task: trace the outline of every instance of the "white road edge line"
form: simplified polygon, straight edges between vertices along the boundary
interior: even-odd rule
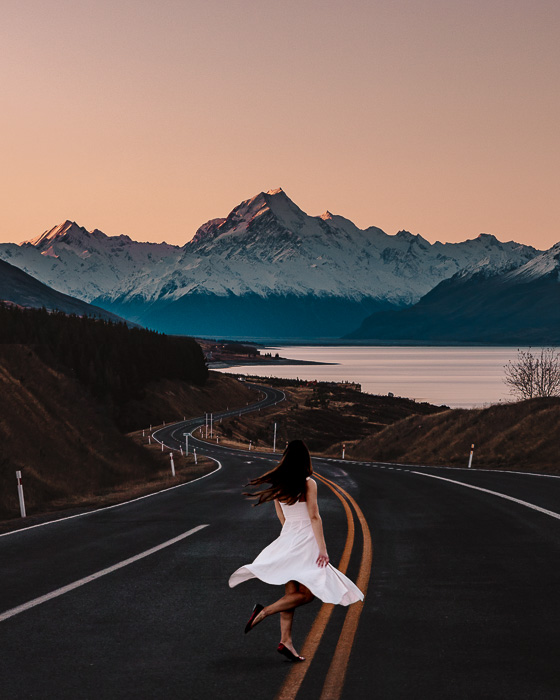
[[[560,475],[556,474],[549,474],[538,472],[529,472],[514,470],[477,468],[475,467],[468,469],[465,467],[441,466],[433,465],[417,465],[397,463],[389,463],[377,461],[365,461],[361,460],[352,462],[348,460],[342,460],[337,458],[325,457],[317,457],[315,458],[330,462],[351,463],[366,466],[372,466],[382,468],[401,467],[407,470],[414,467],[419,468],[442,470],[453,470],[470,473],[475,472],[482,472],[498,474],[509,474],[540,477],[549,478],[560,479]]]
[[[528,472],[515,470],[495,469],[487,469],[474,467],[469,469],[465,467],[442,466],[430,465],[416,465],[396,463],[372,462],[356,462],[359,464],[374,465],[389,465],[389,464],[408,469],[414,467],[441,470],[454,470],[468,473],[479,472],[484,472],[488,473],[501,474],[505,473],[509,474],[530,476],[560,479],[560,475],[556,474],[549,474],[537,472]]]
[[[131,500],[109,506],[107,506],[71,516],[67,516],[57,519],[22,528],[6,533],[0,534],[0,538],[11,536],[36,528],[61,522],[71,519],[82,517],[110,509],[116,508],[169,491],[186,486],[200,480],[208,477],[222,469],[222,465],[220,461],[210,456],[206,457],[216,462],[219,466],[214,470],[207,474],[179,485],[160,490]],[[153,432],[152,437],[158,432],[164,428],[161,428]],[[285,400],[285,392],[280,392],[284,395],[281,400]],[[178,421],[178,423],[189,422],[187,421]],[[160,444],[162,443],[154,437],[155,440]],[[166,427],[177,425],[176,423]],[[188,434],[193,437],[192,432]]]
[[[533,504],[507,495],[502,493],[476,486],[462,482],[422,472],[412,471],[410,473],[432,478],[456,484],[486,493],[511,501],[560,520],[560,513],[556,513]]]
[[[62,595],[106,575],[151,555],[180,541],[193,534],[207,527],[209,524],[203,524],[193,528],[186,532],[174,538],[141,553],[120,562],[51,592],[47,594],[34,599],[0,614],[0,622],[1,622],[29,609]]]
[[[222,465],[220,461],[212,457],[206,457],[214,461],[219,465],[216,469],[207,474],[187,482],[170,487],[151,493],[120,503],[103,507],[74,515],[61,518],[18,529],[7,533],[0,534],[0,538],[11,536],[37,528],[66,521],[70,519],[91,515],[99,512],[124,506],[134,502],[155,496],[159,494],[187,486],[200,480],[208,477],[222,469]]]

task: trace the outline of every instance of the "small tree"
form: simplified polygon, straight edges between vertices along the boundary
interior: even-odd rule
[[[523,399],[527,399],[539,397],[547,397],[560,396],[560,353],[553,348],[542,348],[539,355],[530,351],[519,350],[516,361],[510,360],[504,368],[505,372],[504,382],[510,387],[510,392]]]

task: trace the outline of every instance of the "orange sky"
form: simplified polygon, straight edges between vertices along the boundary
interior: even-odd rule
[[[486,232],[546,249],[559,240],[560,91],[558,85],[560,62],[560,4],[555,0],[288,0],[273,2],[263,0],[22,0],[4,4],[0,23],[2,104],[0,112],[2,143],[0,241],[19,241],[33,237],[67,218],[114,235],[125,233],[136,239],[185,243],[205,220],[226,215],[239,201],[280,185],[303,210],[316,215],[327,209],[352,219],[359,226],[377,225],[392,234],[403,227],[430,240],[458,241]]]

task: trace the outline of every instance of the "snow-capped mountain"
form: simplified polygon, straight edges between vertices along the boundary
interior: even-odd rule
[[[546,251],[534,257],[524,265],[511,270],[503,279],[509,283],[527,283],[548,278],[554,281],[560,282],[560,241]]]
[[[142,288],[147,298],[160,298],[163,288],[165,299],[176,299],[195,290],[226,296],[253,293],[263,297],[273,294],[332,296],[356,300],[372,298],[399,305],[413,303],[443,279],[448,278],[467,265],[484,260],[492,265],[523,264],[539,251],[516,243],[500,243],[495,237],[483,234],[474,240],[456,244],[431,244],[420,236],[402,231],[391,237],[375,226],[362,231],[349,220],[326,212],[320,216],[308,216],[279,188],[257,196],[240,204],[225,218],[209,222],[199,229],[193,239],[184,246],[182,256],[156,289]]]
[[[114,295],[119,296],[129,290],[135,279],[140,278],[147,273],[156,276],[163,274],[167,264],[176,260],[181,251],[180,247],[167,244],[143,243],[134,241],[127,236],[108,236],[97,229],[89,231],[68,219],[62,224],[51,229],[31,240],[17,244],[0,244],[0,258],[18,267],[54,289],[89,302],[101,296]]]
[[[465,268],[483,264],[489,269],[516,268],[533,259],[540,251],[514,242],[503,243],[487,233],[461,243],[430,243],[420,236],[403,231],[391,236],[374,226],[361,231],[349,219],[326,212],[320,216],[311,216],[302,211],[280,188],[258,195],[241,203],[225,218],[213,219],[200,227],[193,238],[181,248],[164,244],[137,243],[125,236],[110,237],[97,230],[90,232],[70,221],[22,245],[6,244],[0,246],[0,258],[20,267],[56,289],[97,304],[127,318],[168,332],[204,335],[259,337],[335,337],[349,331],[375,310],[411,305],[442,281]]]
[[[472,266],[443,281],[412,307],[400,310],[375,313],[363,321],[359,328],[346,337],[353,339],[382,341],[435,342],[471,342],[505,344],[531,344],[560,345],[560,242],[521,266],[514,268],[507,266],[499,270],[483,264]]]

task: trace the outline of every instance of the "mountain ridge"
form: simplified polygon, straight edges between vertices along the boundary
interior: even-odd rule
[[[531,344],[560,345],[560,242],[521,266],[496,270],[484,265],[463,270],[438,285],[414,305],[403,310],[374,313],[362,322],[359,328],[344,337],[348,339],[390,342],[472,342],[498,344]]]
[[[127,236],[108,236],[97,229],[91,232],[69,220],[20,245],[0,244],[0,258],[19,267],[51,287],[157,329],[198,335],[222,335],[221,322],[234,326],[237,319],[244,329],[241,335],[267,336],[262,329],[273,325],[266,315],[279,314],[289,335],[290,315],[299,316],[298,328],[313,327],[316,337],[335,337],[352,331],[367,315],[380,309],[397,308],[413,305],[437,285],[465,268],[485,262],[490,268],[520,267],[542,252],[514,241],[502,242],[489,233],[458,243],[430,243],[420,235],[403,230],[391,236],[375,225],[361,230],[349,219],[329,212],[311,217],[296,205],[281,188],[256,194],[233,208],[227,216],[206,221],[183,246],[136,242]],[[251,299],[255,302],[252,322],[246,319]],[[197,305],[205,308],[204,314],[197,312]]]

